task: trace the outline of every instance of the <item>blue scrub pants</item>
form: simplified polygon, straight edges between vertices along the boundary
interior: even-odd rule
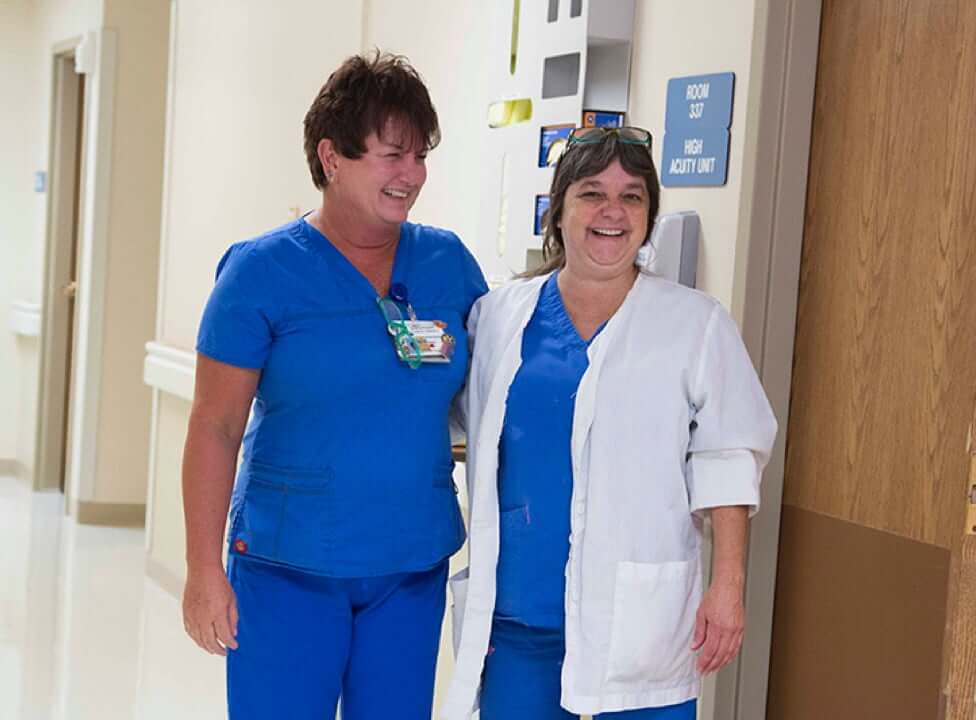
[[[386,717],[401,720],[431,720],[434,680],[445,601],[447,560],[428,571],[367,578],[344,579],[328,578],[232,555],[227,569],[237,599],[239,613],[238,650],[229,650],[226,664],[229,720],[268,720],[276,717],[291,720],[334,720],[340,695],[343,720],[375,720]]]
[[[485,663],[480,703],[482,720],[579,720],[579,716],[564,710],[560,705],[562,664],[565,651],[565,637],[563,629],[542,629],[496,618],[493,623],[490,645],[491,649]],[[631,720],[694,720],[696,716],[696,701],[692,700],[678,705],[604,713],[595,716],[595,720],[608,720],[612,718]]]

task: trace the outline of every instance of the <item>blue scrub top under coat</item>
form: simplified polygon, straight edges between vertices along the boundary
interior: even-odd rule
[[[497,575],[495,616],[539,628],[561,628],[564,623],[565,568],[569,552],[570,516],[573,485],[571,454],[572,427],[577,387],[588,366],[587,342],[580,337],[564,306],[554,272],[543,285],[537,305],[522,337],[522,363],[509,390],[499,452],[500,548]]]
[[[451,402],[463,383],[469,360],[465,324],[472,302],[488,290],[479,267],[458,238],[448,231],[409,223],[402,224],[391,281],[405,286],[418,319],[444,320],[457,342],[450,364],[424,364],[415,371],[397,357],[374,291],[367,279],[315,228],[300,219],[260,237],[232,246],[219,263],[216,284],[201,321],[196,350],[218,361],[261,371],[231,506],[230,552],[336,577],[361,577],[424,570],[459,549],[465,534],[453,486],[448,417]]]

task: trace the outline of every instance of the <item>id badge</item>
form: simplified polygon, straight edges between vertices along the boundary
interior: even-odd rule
[[[403,323],[415,340],[420,351],[420,361],[427,363],[445,363],[450,362],[456,343],[455,338],[447,332],[447,324],[439,320],[407,320]]]

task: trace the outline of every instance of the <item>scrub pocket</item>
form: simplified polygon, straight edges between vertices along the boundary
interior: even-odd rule
[[[528,539],[528,509],[525,505],[501,511],[499,515],[499,529],[500,537],[499,554],[496,571],[496,585],[497,589],[495,615],[512,618],[521,616],[523,611],[522,602],[525,585],[534,579],[526,571],[525,545]]]
[[[608,660],[607,681],[643,685],[665,684],[695,677],[694,654],[690,648],[694,629],[695,617],[701,597],[701,580],[698,562],[639,563],[624,561],[617,564],[616,571],[610,652]]]
[[[459,649],[469,581],[469,568],[464,568],[449,579],[449,586],[452,598],[451,611],[452,633],[452,642],[456,659]]]
[[[275,467],[252,462],[247,470],[246,483],[239,507],[236,511],[230,534],[231,551],[275,562],[304,567],[317,567],[323,563],[333,544],[332,530],[340,515],[331,496],[334,474],[330,467],[314,470],[303,470]]]

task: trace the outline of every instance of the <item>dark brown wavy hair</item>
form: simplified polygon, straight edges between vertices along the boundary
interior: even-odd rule
[[[423,80],[405,57],[375,50],[369,54],[349,57],[330,76],[313,101],[304,119],[304,149],[314,185],[321,190],[329,183],[317,153],[319,142],[325,138],[331,139],[340,155],[354,159],[361,157],[366,150],[365,139],[373,131],[380,137],[390,119],[398,121],[411,131],[413,144],[430,151],[441,141],[437,114]]]
[[[621,142],[617,133],[608,133],[597,142],[575,143],[568,146],[556,166],[550,190],[550,205],[544,218],[543,263],[539,267],[525,272],[519,277],[535,277],[563,268],[566,260],[565,244],[558,224],[562,217],[566,194],[570,185],[576,181],[596,175],[606,169],[614,160],[618,160],[625,171],[634,176],[644,180],[649,198],[647,229],[649,237],[659,210],[660,190],[657,173],[648,146]]]

